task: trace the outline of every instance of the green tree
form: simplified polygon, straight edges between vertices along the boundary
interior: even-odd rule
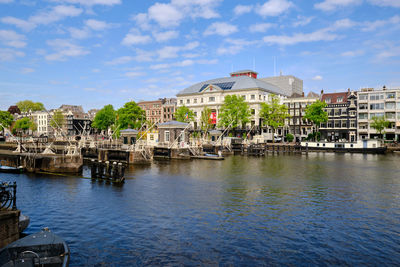
[[[20,110],[21,112],[36,111],[41,111],[45,110],[45,109],[44,105],[40,102],[34,102],[30,100],[23,100],[25,101],[20,101],[16,104]]]
[[[92,126],[92,127],[97,129],[106,131],[107,130],[112,126],[110,125],[114,125],[116,121],[116,112],[111,104],[105,106],[100,110],[97,113],[93,121]]]
[[[317,101],[307,106],[305,110],[305,114],[304,118],[309,120],[313,122],[316,126],[317,132],[319,131],[319,127],[321,123],[326,123],[328,120],[328,113],[323,109],[325,109],[327,105],[326,103],[319,100],[317,100]]]
[[[0,111],[0,131],[4,131],[4,128],[2,127],[6,127],[6,128],[10,127],[14,119],[12,115],[9,112],[5,111]]]
[[[200,121],[201,123],[201,128],[205,133],[213,127],[211,126],[213,126],[211,117],[212,111],[210,108],[206,107],[204,107],[202,112],[201,115]]]
[[[27,117],[20,119],[15,122],[13,129],[14,129],[18,132],[25,132],[30,129],[30,130],[35,131],[37,128],[36,124],[29,118]]]
[[[387,121],[385,117],[383,116],[378,116],[380,117],[374,116],[371,118],[371,122],[370,126],[378,132],[381,138],[382,138],[383,134],[385,133],[384,129],[390,126],[390,121]]]
[[[63,111],[58,110],[56,111],[55,111],[52,117],[50,122],[50,126],[56,129],[60,129],[64,126],[65,122],[65,118],[62,112]]]
[[[194,112],[187,107],[186,106],[182,106],[177,108],[174,115],[177,121],[184,122],[188,123],[194,120]]]
[[[137,129],[141,127],[142,123],[145,118],[145,111],[140,108],[134,101],[132,101],[125,103],[124,106],[117,110],[117,123],[119,130],[127,129],[128,128]]]
[[[219,119],[218,126],[228,127],[230,125],[234,129],[240,125],[244,125],[250,121],[251,114],[250,109],[248,105],[241,96],[235,95],[227,95],[225,98],[219,114]]]
[[[281,127],[285,125],[285,119],[289,117],[288,108],[286,105],[282,104],[279,103],[279,98],[275,95],[271,95],[271,99],[270,103],[262,103],[261,105],[260,116],[263,120],[265,124],[272,128],[273,128],[274,132],[279,127]],[[273,136],[273,143],[274,141],[274,134]]]
[[[288,142],[292,142],[294,139],[294,135],[289,133],[286,135],[286,139]]]

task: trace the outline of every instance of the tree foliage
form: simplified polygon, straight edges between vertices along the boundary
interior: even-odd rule
[[[36,124],[29,118],[27,117],[20,119],[15,122],[13,129],[16,129],[16,131],[24,132],[28,130],[29,129],[33,131],[35,131],[37,128]]]
[[[317,101],[307,106],[305,110],[305,114],[304,118],[305,118],[311,121],[316,125],[317,129],[318,129],[321,123],[324,123],[328,121],[328,114],[324,109],[327,105],[326,103],[319,100],[317,100]]]
[[[370,127],[376,130],[382,138],[382,134],[386,133],[385,132],[384,129],[390,126],[390,121],[386,120],[387,119],[383,116],[374,116],[371,118],[371,122]]]
[[[212,123],[212,119],[211,117],[212,111],[210,108],[206,107],[204,107],[202,112],[201,115],[200,121],[201,125],[201,129],[205,132],[206,132],[211,129],[213,125]]]
[[[185,106],[181,106],[176,109],[175,116],[176,120],[182,122],[188,123],[194,120],[194,112],[187,107]]]
[[[45,110],[45,109],[44,105],[40,102],[34,102],[30,100],[23,100],[25,101],[20,101],[15,105],[17,105],[21,112],[37,111],[41,111]]]
[[[286,105],[282,104],[279,103],[279,99],[277,95],[273,95],[272,94],[270,103],[262,103],[261,105],[260,116],[264,121],[264,123],[274,129],[274,130],[285,125],[285,119],[289,117],[288,108]]]
[[[117,122],[119,130],[121,130],[129,128],[136,129],[140,128],[142,123],[145,119],[145,111],[140,108],[134,101],[132,101],[125,103],[124,106],[117,110]]]
[[[219,114],[219,119],[218,126],[228,127],[230,124],[232,128],[236,128],[240,125],[244,125],[250,121],[251,114],[250,109],[248,105],[241,96],[235,95],[227,95],[225,98]]]
[[[286,136],[286,140],[289,142],[292,142],[294,139],[294,135],[290,133],[289,132]]]
[[[55,111],[52,117],[50,122],[50,126],[56,129],[61,129],[65,123],[65,118],[62,112],[63,111],[58,110],[56,111]]]
[[[116,112],[111,104],[105,106],[100,110],[97,113],[93,121],[92,126],[92,127],[97,129],[106,131],[107,130],[111,127],[111,125],[115,124],[116,120]]]
[[[12,123],[14,119],[12,115],[9,112],[5,111],[0,111],[0,131],[2,131],[4,126],[5,127],[8,128]]]

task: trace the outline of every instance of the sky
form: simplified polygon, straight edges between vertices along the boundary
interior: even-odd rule
[[[167,1],[135,0],[0,0],[0,109],[4,110],[19,101],[27,99],[44,103],[46,109],[57,108],[63,104],[82,105],[86,111],[92,108],[101,108],[108,103],[119,109],[127,101],[153,100],[163,97],[173,97],[181,90],[195,83],[211,79],[229,76],[230,72],[245,69],[253,69],[259,73],[259,77],[268,77],[276,74],[293,75],[304,80],[304,92],[339,92],[347,89],[356,90],[366,87],[380,88],[384,85],[390,88],[400,88],[400,0],[246,0],[171,0]]]

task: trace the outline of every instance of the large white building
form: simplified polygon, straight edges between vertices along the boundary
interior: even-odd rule
[[[360,139],[366,139],[378,137],[377,131],[371,127],[371,120],[373,116],[384,117],[390,122],[390,126],[383,131],[385,131],[386,139],[400,141],[400,89],[387,89],[384,87],[380,90],[376,90],[369,88],[361,89],[358,93],[357,99],[358,103],[358,107],[357,111],[358,115],[358,134]]]
[[[212,110],[212,117],[213,123],[218,124],[218,116],[226,95],[240,95],[249,104],[252,115],[251,122],[246,127],[260,126],[260,111],[261,103],[267,102],[271,94],[277,95],[282,99],[283,99],[291,95],[286,90],[267,82],[257,79],[257,73],[250,70],[244,70],[246,71],[233,72],[230,77],[220,78],[201,82],[193,85],[183,90],[177,94],[177,107],[185,106],[194,111],[195,117],[195,121],[192,123],[195,129],[200,127],[200,120],[202,112],[205,106]]]

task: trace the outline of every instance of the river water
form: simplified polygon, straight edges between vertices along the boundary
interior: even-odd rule
[[[131,166],[126,176],[127,182],[121,187],[95,182],[87,179],[49,175],[18,175],[0,174],[0,180],[17,181],[18,188],[17,207],[32,220],[26,233],[34,233],[46,226],[67,241],[72,252],[70,266],[199,265],[245,265],[249,266],[276,265],[370,265],[374,266],[391,265],[400,265],[400,155],[379,155],[311,153],[307,155],[270,155],[263,158],[250,158],[239,156],[232,156],[223,161],[210,161],[202,160],[157,162],[147,166]],[[84,176],[89,176],[89,169],[84,169]]]

